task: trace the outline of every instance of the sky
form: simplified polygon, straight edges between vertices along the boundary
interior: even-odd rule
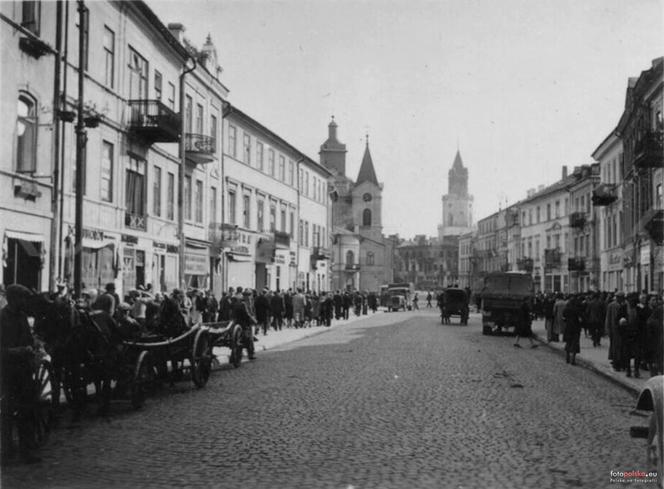
[[[209,32],[217,48],[224,82],[230,91],[229,101],[317,161],[332,114],[337,122],[339,139],[347,146],[346,175],[356,179],[364,151],[366,133],[378,180],[383,183],[383,232],[408,238],[420,233],[434,237],[442,220],[442,195],[448,191],[448,173],[458,149],[469,172],[469,191],[474,197],[474,222],[525,197],[528,189],[558,181],[564,164],[570,167],[592,163],[592,153],[616,125],[622,112],[628,79],[649,68],[653,59],[664,55],[664,0],[187,0],[147,0],[162,22],[183,22],[186,37],[200,48]]]

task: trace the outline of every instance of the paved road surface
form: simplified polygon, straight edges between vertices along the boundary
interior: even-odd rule
[[[118,404],[109,420],[87,419],[78,427],[57,429],[45,450],[43,464],[6,468],[2,488],[155,488],[160,487],[275,488],[521,488],[610,487],[610,470],[645,469],[643,442],[628,438],[628,425],[645,422],[630,415],[635,399],[624,390],[589,371],[568,365],[546,347],[514,349],[512,337],[483,337],[477,317],[467,326],[441,325],[432,310],[413,313],[380,313],[367,319],[329,329],[325,333],[261,353],[257,361],[214,373],[206,389],[194,390],[186,382],[148,402],[143,410],[135,413]]]

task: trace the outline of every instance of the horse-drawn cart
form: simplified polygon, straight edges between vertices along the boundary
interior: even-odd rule
[[[210,349],[217,347],[225,347],[230,349],[229,362],[236,368],[240,367],[244,345],[242,328],[239,324],[232,321],[223,321],[215,323],[203,323],[203,326],[207,328],[210,339]]]

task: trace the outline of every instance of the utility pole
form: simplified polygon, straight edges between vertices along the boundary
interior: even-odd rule
[[[83,169],[87,136],[84,120],[84,85],[85,71],[84,63],[86,58],[87,48],[85,36],[87,11],[83,0],[78,0],[79,26],[78,84],[78,94],[76,134],[76,172],[75,187],[76,191],[75,210],[75,244],[74,267],[74,291],[77,298],[81,297],[82,273],[83,204],[84,182]]]

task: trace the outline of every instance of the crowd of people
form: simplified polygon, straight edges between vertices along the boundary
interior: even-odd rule
[[[580,339],[582,334],[591,339],[594,347],[599,347],[604,339],[608,339],[609,345],[608,357],[614,370],[625,373],[628,377],[641,377],[641,371],[647,370],[651,376],[664,373],[662,344],[664,339],[663,306],[662,296],[635,292],[627,294],[620,291],[611,293],[603,292],[594,292],[574,294],[537,294],[534,300],[533,313],[535,317],[544,319],[548,342],[564,341],[567,363],[576,364],[576,356],[580,350]]]

